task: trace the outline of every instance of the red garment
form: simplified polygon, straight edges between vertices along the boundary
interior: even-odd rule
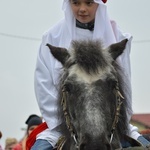
[[[106,0],[101,0],[105,3],[108,1]]]
[[[43,131],[49,127],[47,126],[46,122],[43,123],[39,125],[37,125],[39,126],[35,128],[31,133],[27,139],[26,146],[26,150],[30,150],[33,145],[34,144],[36,140],[36,136]]]

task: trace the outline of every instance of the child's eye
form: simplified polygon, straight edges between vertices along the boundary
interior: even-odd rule
[[[73,2],[71,3],[77,5],[79,3],[77,2]]]
[[[91,5],[95,2],[92,1],[90,1],[86,3],[88,4],[86,5]]]
[[[80,3],[76,0],[72,0],[71,3],[75,5],[78,5]]]

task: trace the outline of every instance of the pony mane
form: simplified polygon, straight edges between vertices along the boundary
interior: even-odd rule
[[[83,40],[79,41],[72,41],[72,47],[74,60],[79,66],[81,68],[87,72],[88,73],[96,73],[98,72],[98,68],[102,68],[103,69],[108,63],[108,61],[110,58],[110,54],[106,51],[103,49],[103,45],[101,41],[95,40],[97,41],[87,40]],[[108,56],[109,58],[109,59],[106,59]]]

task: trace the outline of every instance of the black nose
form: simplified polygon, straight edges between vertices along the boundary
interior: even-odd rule
[[[79,147],[79,150],[112,150],[111,146],[108,141],[109,140],[107,140],[103,137],[98,137],[93,139],[93,137],[92,139],[89,135],[87,136],[87,135],[82,138],[82,142]]]
[[[93,146],[93,144],[90,144],[82,143],[80,146],[79,150],[112,150],[111,145],[109,144],[98,143],[97,145],[96,142]]]

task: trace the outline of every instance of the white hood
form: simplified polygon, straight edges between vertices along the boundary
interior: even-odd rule
[[[95,2],[99,4],[96,14],[95,21],[94,31],[93,35],[93,39],[101,39],[105,44],[107,46],[111,44],[116,42],[116,38],[114,34],[110,20],[107,13],[107,8],[105,4],[100,0],[94,0]],[[68,26],[69,31],[70,35],[65,35],[67,36],[71,36],[72,39],[76,39],[75,30],[76,22],[75,24],[75,19],[70,6],[69,1],[70,0],[64,0],[62,8],[65,14],[66,25]]]

